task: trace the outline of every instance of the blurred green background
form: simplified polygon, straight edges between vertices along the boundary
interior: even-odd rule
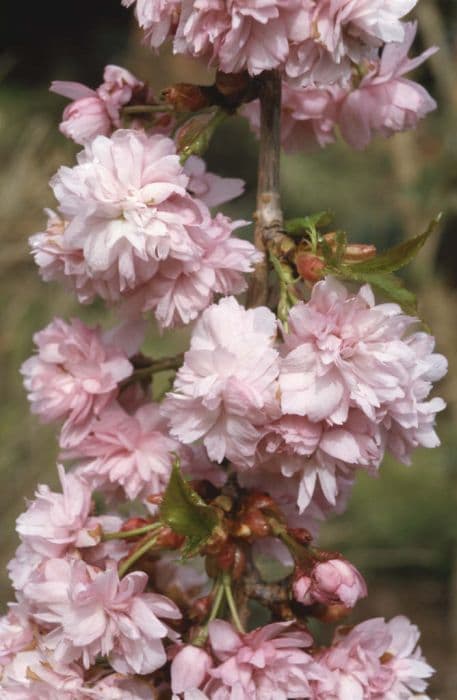
[[[354,613],[355,621],[367,616],[406,613],[422,628],[423,649],[438,671],[430,696],[453,700],[457,693],[457,428],[457,265],[457,130],[457,3],[421,0],[416,13],[421,27],[416,49],[436,43],[442,48],[417,76],[439,102],[439,110],[415,131],[386,141],[377,140],[365,153],[354,153],[341,143],[317,153],[284,158],[282,167],[284,203],[288,217],[329,208],[335,212],[337,226],[346,229],[352,239],[376,243],[380,248],[420,232],[438,211],[446,213],[441,229],[407,272],[408,283],[419,292],[422,314],[437,337],[438,349],[449,357],[450,373],[439,388],[449,407],[438,423],[443,446],[436,450],[418,452],[412,468],[389,462],[382,467],[379,479],[359,478],[348,512],[323,527],[321,544],[344,552],[367,576],[372,595]],[[0,597],[3,603],[12,596],[4,569],[17,544],[13,523],[38,482],[56,483],[54,430],[40,425],[30,416],[18,369],[32,350],[32,334],[58,315],[80,315],[91,321],[111,321],[101,306],[81,308],[60,287],[42,284],[28,252],[27,237],[44,225],[43,208],[55,204],[47,181],[61,163],[72,164],[77,148],[58,133],[57,126],[64,101],[46,91],[50,79],[79,80],[97,86],[105,63],[123,64],[158,89],[177,80],[209,80],[202,66],[163,53],[158,60],[142,47],[131,18],[118,1],[65,3],[50,0],[27,7],[27,24],[21,3],[2,8],[0,67],[0,257],[1,313],[0,336],[2,399],[0,406]],[[221,174],[245,177],[247,193],[226,211],[237,217],[251,218],[254,207],[256,144],[243,120],[237,118],[220,128],[208,155],[210,167]],[[151,336],[151,351],[157,355],[185,346],[188,332]]]

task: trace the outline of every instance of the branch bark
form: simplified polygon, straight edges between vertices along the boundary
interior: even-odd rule
[[[257,265],[251,278],[247,296],[247,307],[253,307],[267,304],[268,290],[268,256],[267,243],[281,233],[283,221],[280,199],[280,122],[281,100],[281,78],[279,72],[271,71],[263,74],[260,79],[259,97],[260,101],[261,119],[259,156],[257,198],[257,209],[255,215],[255,224],[254,242],[257,249],[263,253],[263,259]]]

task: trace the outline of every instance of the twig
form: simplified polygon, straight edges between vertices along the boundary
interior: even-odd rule
[[[260,99],[261,121],[258,175],[256,222],[254,240],[257,249],[263,253],[263,259],[257,265],[252,275],[247,295],[247,307],[253,307],[266,304],[268,295],[268,273],[267,242],[281,232],[283,221],[280,199],[280,124],[281,102],[281,77],[277,71],[263,73],[260,79],[261,83],[259,93]]]

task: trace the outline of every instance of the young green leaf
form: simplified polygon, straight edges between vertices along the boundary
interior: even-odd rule
[[[320,228],[328,226],[333,220],[333,215],[327,211],[323,211],[312,215],[286,220],[284,225],[286,232],[293,236],[303,236],[304,233]]]
[[[402,268],[411,262],[423,246],[429,237],[436,229],[441,219],[441,214],[434,219],[433,218],[425,232],[406,241],[392,248],[381,254],[367,260],[355,263],[350,267],[358,272],[377,273],[392,273]]]
[[[181,472],[178,457],[174,462],[170,479],[160,509],[160,519],[175,532],[186,537],[186,544],[183,551],[183,556],[193,556],[208,541],[219,521],[217,511],[212,507],[206,504],[184,479]]]

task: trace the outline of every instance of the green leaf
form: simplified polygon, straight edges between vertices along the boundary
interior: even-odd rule
[[[441,219],[441,213],[436,218],[431,221],[425,232],[402,243],[371,259],[353,264],[348,267],[358,272],[377,273],[392,273],[402,268],[411,262],[423,246],[429,237],[436,229]]]
[[[312,215],[290,219],[285,221],[285,229],[288,234],[294,236],[302,236],[304,233],[312,231],[318,228],[322,228],[329,225],[333,220],[333,215],[327,211],[323,211]]]
[[[160,519],[176,533],[186,537],[186,544],[183,550],[183,556],[190,557],[197,553],[212,535],[219,522],[217,511],[213,507],[206,504],[184,479],[181,472],[178,457],[174,462],[170,479],[160,509]]]

